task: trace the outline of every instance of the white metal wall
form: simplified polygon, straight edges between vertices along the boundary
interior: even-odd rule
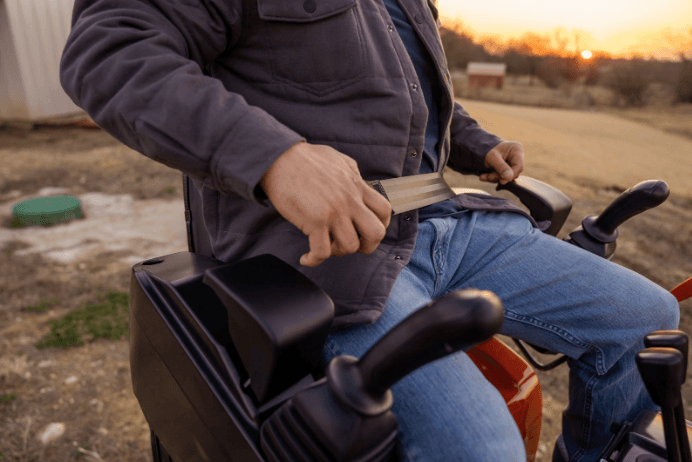
[[[39,119],[81,112],[64,93],[59,80],[59,63],[63,48],[69,34],[71,17],[74,0],[0,0],[0,118],[9,119]]]

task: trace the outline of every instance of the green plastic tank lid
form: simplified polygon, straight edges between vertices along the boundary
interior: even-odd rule
[[[24,226],[35,225],[48,225],[70,221],[75,218],[79,218],[82,216],[80,207],[81,203],[78,199],[72,196],[60,195],[29,199],[16,204],[13,208],[14,217]]]

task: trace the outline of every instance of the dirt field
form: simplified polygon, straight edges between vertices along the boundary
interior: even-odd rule
[[[148,428],[132,392],[127,339],[84,338],[84,345],[67,348],[35,347],[52,333],[48,320],[58,320],[90,303],[104,303],[106,292],[129,293],[130,266],[138,261],[187,249],[184,225],[180,174],[133,152],[99,130],[73,129],[0,129],[0,339],[0,460],[19,461],[103,460],[107,462],[151,461]],[[527,155],[525,174],[553,184],[571,197],[575,207],[559,238],[578,226],[584,216],[602,211],[621,191],[646,179],[664,179],[673,192],[667,203],[622,225],[614,261],[637,271],[669,290],[692,274],[692,250],[688,244],[692,223],[692,185],[689,181],[692,139],[663,132],[648,125],[600,113],[521,107],[471,101],[461,101],[486,128],[504,138],[523,142]],[[24,198],[38,195],[48,187],[79,197],[85,207],[85,219],[48,228],[11,228],[11,206]],[[566,403],[567,367],[563,365],[551,372],[540,373],[544,394],[544,417],[538,461],[549,462],[554,440],[559,432],[560,414]],[[471,177],[448,173],[451,185],[493,189]],[[39,440],[50,424],[62,424],[62,434],[46,445]],[[692,303],[682,303],[682,329],[692,334]],[[692,381],[688,380],[683,393],[689,417],[692,413]],[[80,446],[91,452],[80,455]]]

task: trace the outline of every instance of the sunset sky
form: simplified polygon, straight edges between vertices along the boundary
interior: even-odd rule
[[[527,31],[542,33],[551,32],[557,27],[563,27],[569,32],[575,29],[583,30],[588,34],[580,48],[609,52],[615,55],[629,55],[633,52],[665,59],[676,57],[673,46],[666,37],[675,35],[680,41],[685,35],[688,43],[692,42],[688,31],[692,26],[692,0],[582,0],[569,2],[562,0],[496,0],[480,1],[438,0],[437,4],[443,20],[460,21],[477,38],[488,35],[495,36],[504,41],[513,37],[517,38]],[[575,49],[572,42],[570,48]]]

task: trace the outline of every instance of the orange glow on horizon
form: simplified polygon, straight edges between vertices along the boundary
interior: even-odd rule
[[[553,0],[526,0],[522,3],[511,0],[494,0],[490,2],[461,2],[457,0],[436,0],[444,26],[457,24],[477,42],[491,42],[495,44],[506,44],[529,33],[550,38],[553,49],[561,49],[561,54],[581,53],[581,50],[590,50],[593,56],[605,54],[628,58],[636,55],[653,58],[678,60],[682,52],[692,58],[692,3],[688,0],[668,0],[662,3],[645,0],[630,0],[626,3],[619,0],[582,0],[577,3],[557,2]]]

